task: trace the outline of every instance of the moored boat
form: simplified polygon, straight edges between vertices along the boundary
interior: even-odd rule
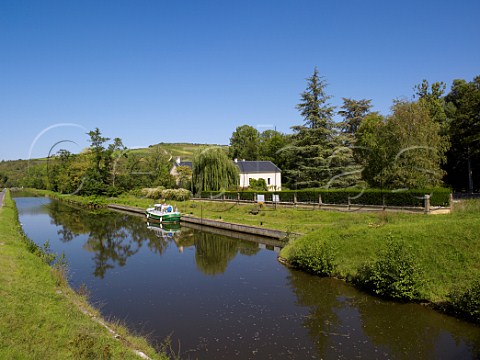
[[[161,222],[176,222],[180,221],[181,213],[175,208],[171,205],[167,204],[156,204],[152,207],[146,209],[146,215],[147,219],[158,220]]]

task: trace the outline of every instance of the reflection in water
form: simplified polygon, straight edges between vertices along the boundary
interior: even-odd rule
[[[161,254],[166,246],[165,243],[159,242],[155,234],[147,229],[144,222],[133,218],[125,214],[115,213],[109,211],[101,212],[82,212],[82,216],[73,216],[71,207],[59,202],[51,202],[48,207],[50,216],[54,224],[60,227],[58,233],[61,241],[66,242],[72,241],[75,237],[84,234],[88,234],[88,239],[84,245],[84,249],[94,254],[93,260],[95,264],[94,274],[98,277],[103,278],[108,269],[112,269],[117,265],[122,267],[127,263],[127,259],[137,253],[144,242],[148,242],[150,248]]]
[[[122,319],[134,331],[150,334],[160,342],[171,333],[174,344],[179,341],[186,357],[208,359],[253,358],[264,359],[349,358],[392,358],[396,359],[439,358],[469,359],[480,357],[480,328],[437,313],[418,305],[386,302],[360,292],[344,282],[320,278],[285,268],[276,261],[276,255],[272,244],[265,246],[191,228],[145,223],[143,218],[108,211],[93,213],[43,198],[16,200],[25,232],[39,245],[48,239],[54,252],[65,252],[72,272],[70,281],[73,287],[85,283],[91,291],[92,301],[101,303],[104,316]]]
[[[196,260],[197,268],[207,275],[215,275],[224,273],[227,268],[228,264],[239,252],[245,255],[254,255],[259,251],[258,244],[234,239],[205,232],[195,231],[194,234],[194,242],[196,250],[195,258]]]
[[[93,259],[96,266],[94,275],[103,278],[107,270],[112,269],[117,265],[123,267],[126,263],[128,258],[138,253],[144,242],[150,250],[160,255],[164,253],[168,246],[172,241],[182,253],[186,247],[194,247],[197,268],[207,275],[216,275],[224,273],[230,261],[239,253],[243,255],[255,255],[259,250],[257,243],[242,241],[201,231],[185,228],[180,231],[180,224],[161,224],[157,222],[151,222],[145,223],[143,219],[130,216],[126,214],[107,211],[85,212],[80,216],[72,216],[72,207],[63,203],[54,201],[45,207],[48,211],[53,223],[60,227],[58,234],[62,242],[69,242],[81,234],[88,234],[88,239],[84,246],[85,250],[95,254]]]
[[[340,280],[315,278],[299,272],[294,271],[289,278],[290,284],[298,299],[298,304],[309,308],[309,316],[305,317],[303,324],[308,330],[310,336],[315,342],[318,352],[327,358],[348,358],[361,357],[373,352],[382,358],[411,359],[448,358],[453,359],[480,357],[480,329],[455,319],[450,318],[415,304],[403,304],[381,300],[360,292]],[[459,338],[453,334],[463,334]],[[452,343],[445,347],[447,341]]]

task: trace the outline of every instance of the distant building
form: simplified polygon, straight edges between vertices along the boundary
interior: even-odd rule
[[[239,161],[236,158],[234,161],[238,168],[239,168],[240,176],[239,182],[240,188],[249,188],[250,179],[264,179],[269,191],[281,191],[281,169],[276,166],[272,161],[247,161],[243,160]],[[180,157],[178,157],[170,170],[170,174],[176,177],[178,176],[176,169],[179,166],[187,166],[192,168],[192,161],[181,161]]]
[[[170,174],[176,178],[177,178],[177,186],[179,182],[177,168],[180,166],[186,166],[192,169],[192,162],[190,161],[181,161],[180,157],[177,157],[177,158],[170,171]]]
[[[269,191],[281,191],[281,169],[276,166],[273,162],[269,161],[244,161],[246,160],[239,161],[236,159],[234,160],[240,171],[240,187],[245,188],[249,187],[250,179],[264,179],[267,185]]]

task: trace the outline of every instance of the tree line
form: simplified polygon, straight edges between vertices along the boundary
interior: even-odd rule
[[[425,188],[446,185],[457,191],[478,191],[480,187],[480,76],[475,77],[473,81],[454,80],[450,92],[446,93],[446,84],[442,82],[430,83],[426,80],[414,87],[414,94],[412,100],[398,99],[393,101],[390,114],[384,115],[372,111],[372,100],[344,98],[342,106],[338,109],[330,103],[331,96],[326,92],[327,84],[316,68],[308,79],[305,91],[301,93],[297,107],[304,123],[290,127],[293,133],[287,134],[274,130],[260,131],[249,125],[238,126],[231,136],[229,154],[231,158],[240,158],[248,160],[272,160],[282,169],[282,180],[287,189],[365,187],[390,189]],[[341,121],[334,122],[335,115],[341,116]]]
[[[282,181],[284,189],[349,188],[416,189],[446,185],[457,191],[480,191],[480,75],[470,81],[454,80],[448,93],[444,82],[430,83],[426,80],[416,86],[411,100],[402,99],[393,101],[390,114],[385,115],[372,111],[372,99],[342,98],[343,103],[338,109],[330,103],[326,80],[315,67],[312,75],[306,79],[306,88],[300,95],[300,101],[296,106],[304,122],[291,127],[292,133],[288,134],[272,129],[261,131],[250,125],[239,125],[232,134],[229,147],[215,147],[199,150],[193,156],[193,168],[179,166],[176,176],[171,175],[172,157],[158,145],[152,147],[145,154],[126,149],[121,139],[104,137],[98,128],[88,132],[90,146],[77,155],[63,149],[46,160],[0,162],[0,186],[23,186],[84,195],[115,195],[136,189],[158,187],[183,187],[195,192],[234,189],[238,186],[238,169],[231,160],[270,160],[282,169]],[[333,121],[337,115],[342,121]],[[250,184],[257,187],[263,184]]]

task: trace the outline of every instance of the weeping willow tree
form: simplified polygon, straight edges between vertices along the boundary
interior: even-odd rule
[[[238,186],[239,180],[239,171],[237,167],[227,155],[223,148],[217,147],[211,147],[195,153],[192,161],[193,169],[192,178],[196,193],[203,191],[215,191],[226,190]]]

